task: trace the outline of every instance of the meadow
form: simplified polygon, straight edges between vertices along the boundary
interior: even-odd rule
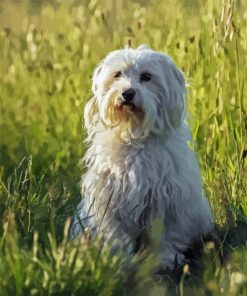
[[[247,149],[247,2],[243,0],[169,0],[165,1],[153,0],[118,1],[108,0],[1,0],[0,5],[0,295],[192,295],[247,295]],[[200,272],[184,269],[177,284],[168,277],[157,281],[150,276],[156,252],[141,263],[134,274],[126,274],[120,267],[124,259],[120,255],[112,258],[107,248],[101,250],[98,241],[91,244],[82,244],[68,240],[69,225],[80,196],[78,185],[83,168],[80,162],[86,147],[83,141],[85,132],[82,120],[83,107],[91,95],[91,81],[93,69],[108,52],[129,44],[134,47],[144,43],[157,50],[169,53],[187,77],[189,121],[194,141],[192,145],[198,154],[206,196],[209,200],[220,235],[220,249],[213,245],[206,246],[201,259],[202,265]],[[221,265],[219,255],[225,247],[229,253],[228,258]],[[157,238],[158,226],[149,231]]]

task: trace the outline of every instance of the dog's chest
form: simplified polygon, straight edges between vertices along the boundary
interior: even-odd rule
[[[134,147],[126,145],[123,145],[118,147],[112,147],[110,153],[105,147],[101,147],[95,159],[94,166],[98,178],[105,178],[105,182],[109,178],[113,179],[115,183],[121,183],[123,192],[126,186],[131,186],[137,189],[146,185],[155,186],[157,182],[159,182],[162,175],[169,167],[168,163],[166,163],[167,158],[160,147],[151,147],[148,145],[141,147]]]
[[[163,215],[169,201],[168,190],[169,192],[169,182],[168,177],[170,173],[171,161],[169,154],[159,146],[149,145],[142,147],[132,147],[127,145],[118,147],[110,147],[111,153],[109,153],[108,148],[103,146],[98,149],[93,162],[85,176],[82,185],[83,194],[87,197],[89,207],[93,202],[93,207],[100,217],[105,213],[106,205],[109,213],[116,212],[120,217],[126,216],[130,219],[136,222],[143,218],[143,214],[152,211],[154,215]]]

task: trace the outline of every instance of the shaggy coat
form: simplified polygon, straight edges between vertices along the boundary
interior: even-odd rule
[[[212,218],[209,205],[203,194],[199,166],[194,152],[187,144],[192,141],[190,132],[186,119],[186,93],[184,76],[169,56],[152,50],[143,45],[135,49],[124,49],[115,51],[109,54],[95,70],[93,78],[93,97],[87,104],[84,111],[84,121],[88,134],[87,139],[88,149],[83,160],[87,169],[81,180],[81,188],[82,200],[78,206],[71,232],[71,237],[79,237],[87,228],[94,238],[98,233],[106,240],[130,253],[136,249],[136,243],[154,219],[159,218],[164,224],[164,231],[160,243],[160,258],[162,266],[172,268],[175,260],[182,264],[184,260],[184,252],[189,248],[191,243],[212,229]],[[134,90],[134,97],[126,103],[124,92],[129,89]]]

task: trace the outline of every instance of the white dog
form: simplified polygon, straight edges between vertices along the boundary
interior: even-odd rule
[[[71,230],[72,237],[79,237],[87,227],[93,237],[97,234],[103,235],[104,239],[115,242],[119,248],[124,248],[129,251],[131,246],[133,251],[153,219],[160,218],[164,224],[164,232],[160,244],[160,258],[162,266],[172,268],[175,260],[181,265],[184,261],[184,252],[190,247],[191,243],[210,231],[213,227],[211,211],[208,203],[203,194],[198,163],[194,153],[187,143],[192,141],[189,128],[185,120],[186,114],[186,93],[184,76],[169,56],[152,50],[143,45],[135,49],[123,49],[111,52],[99,65],[96,69],[93,76],[93,98],[87,103],[84,113],[85,124],[88,134],[87,141],[89,147],[84,158],[87,171],[82,178],[81,185],[82,201],[78,207],[78,212]]]

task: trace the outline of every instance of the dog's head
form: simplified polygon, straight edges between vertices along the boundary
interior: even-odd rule
[[[93,76],[93,90],[94,96],[87,104],[84,112],[85,124],[88,129],[92,128],[98,121],[101,121],[105,127],[114,130],[122,131],[125,136],[133,139],[145,137],[151,132],[160,135],[164,134],[165,131],[179,127],[183,121],[186,108],[186,94],[184,77],[182,73],[176,66],[172,59],[163,53],[154,51],[142,45],[136,49],[123,49],[111,52],[99,65],[96,69]]]

